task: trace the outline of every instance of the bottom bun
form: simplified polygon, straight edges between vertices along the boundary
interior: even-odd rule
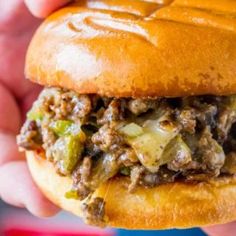
[[[138,187],[134,193],[128,193],[127,189],[128,181],[125,177],[114,179],[103,185],[94,193],[94,196],[99,196],[104,198],[106,203],[105,210],[108,217],[108,226],[131,229],[154,229],[183,228],[220,224],[232,221],[236,219],[236,177],[220,178],[213,181],[193,184],[185,183],[176,183],[166,184],[153,188]],[[79,216],[83,216],[81,209],[81,202],[78,200],[70,200],[65,198],[64,195],[72,186],[72,182],[70,178],[66,177],[62,177],[57,174],[52,164],[47,161],[34,152],[27,152],[27,157],[29,168],[36,183],[48,199],[63,209],[73,213]]]

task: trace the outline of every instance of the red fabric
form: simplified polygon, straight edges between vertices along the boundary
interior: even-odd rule
[[[16,229],[10,229],[6,230],[3,234],[5,236],[110,236],[114,235],[110,232],[89,232],[85,231],[71,232],[60,232],[54,231],[46,232],[48,231],[43,232],[38,230],[28,230],[20,229],[14,228]]]

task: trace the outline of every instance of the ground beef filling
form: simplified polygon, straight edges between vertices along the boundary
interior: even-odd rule
[[[73,180],[73,187],[64,195],[68,198],[85,199],[90,200],[84,206],[85,216],[90,223],[104,225],[104,201],[100,199],[89,199],[92,193],[103,183],[116,176],[122,176],[130,179],[129,191],[135,191],[136,186],[141,185],[148,187],[153,187],[165,183],[177,181],[205,181],[223,175],[232,175],[236,173],[236,96],[202,96],[178,98],[139,99],[125,98],[120,99],[101,97],[94,95],[80,95],[74,92],[58,88],[45,88],[31,110],[18,138],[18,144],[22,149],[27,150],[45,151],[47,160],[53,163],[58,174],[65,176],[70,176]]]

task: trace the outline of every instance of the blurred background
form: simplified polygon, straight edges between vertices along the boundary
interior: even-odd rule
[[[84,225],[80,219],[68,213],[64,212],[59,213],[57,216],[51,218],[45,219],[40,219],[33,216],[24,209],[16,208],[8,205],[4,203],[0,200],[0,236],[148,236],[202,236],[206,235],[199,229],[179,230],[151,231],[139,231],[121,230],[107,229],[103,230],[98,228],[91,227]]]

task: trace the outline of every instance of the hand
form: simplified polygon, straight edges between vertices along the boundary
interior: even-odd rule
[[[57,213],[59,209],[47,200],[40,192],[32,180],[25,161],[24,155],[19,153],[15,137],[19,132],[21,126],[26,112],[36,98],[40,90],[40,87],[32,84],[24,79],[24,60],[26,49],[33,33],[41,21],[33,17],[26,7],[23,0],[9,0],[7,1],[0,1],[0,10],[1,8],[0,22],[0,111],[0,197],[9,204],[20,207],[26,207],[29,211],[38,216],[49,216]],[[26,0],[25,2],[34,15],[40,17],[44,17],[54,10],[69,2],[65,0]]]
[[[236,223],[234,222],[230,223],[224,225],[220,225],[205,227],[203,229],[204,232],[208,234],[206,235],[213,236],[234,236],[236,231]]]
[[[40,17],[45,17],[53,11],[61,7],[71,1],[73,0],[25,0],[26,3],[31,12],[32,13],[36,16],[42,18]]]
[[[26,111],[30,108],[32,101],[37,97],[40,87],[32,84],[24,79],[23,73],[25,52],[33,33],[39,24],[41,22],[30,15],[22,0],[9,0],[0,2],[1,13],[0,20],[0,112],[0,195],[3,200],[13,205],[21,207],[26,207],[29,211],[38,216],[49,216],[57,213],[59,209],[47,200],[43,196],[33,182],[24,159],[24,155],[19,153],[15,140],[15,135],[19,133],[19,130]],[[33,14],[38,17],[45,17],[51,12],[69,2],[69,0],[25,0],[25,3]],[[206,227],[202,229],[210,236],[219,236],[223,235],[228,236],[235,235],[236,229],[236,223],[230,223],[230,224]]]

